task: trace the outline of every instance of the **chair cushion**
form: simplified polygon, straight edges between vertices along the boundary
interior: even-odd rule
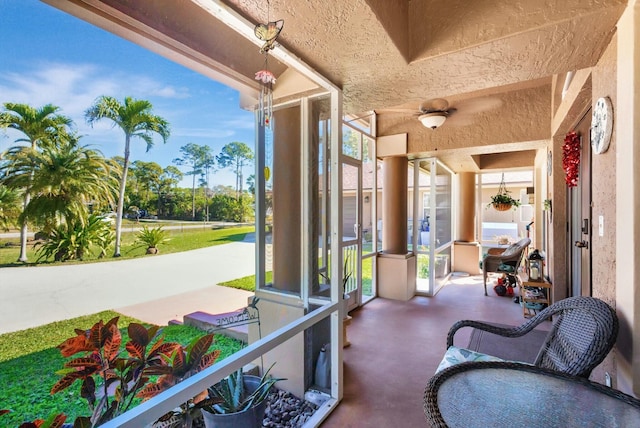
[[[513,244],[512,244],[506,249],[502,252],[501,256],[510,256],[519,253],[522,249],[519,243],[515,243]]]
[[[473,351],[463,348],[459,348],[451,345],[447,350],[443,358],[436,371],[436,373],[448,367],[464,362],[473,361],[471,362],[480,361],[504,361],[504,360],[493,356]]]

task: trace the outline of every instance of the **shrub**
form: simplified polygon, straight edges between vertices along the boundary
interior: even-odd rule
[[[243,222],[253,215],[251,198],[245,197],[236,198],[229,195],[219,194],[213,196],[210,208],[211,218],[214,220],[236,222]]]
[[[147,254],[154,254],[158,252],[157,250],[157,246],[168,241],[167,232],[160,227],[150,229],[146,226],[143,226],[143,229],[136,234],[136,238],[134,242],[134,248],[142,246],[147,246]]]
[[[44,243],[38,244],[37,256],[39,261],[53,257],[54,261],[82,260],[85,254],[94,246],[100,250],[100,257],[104,257],[107,249],[112,243],[116,236],[111,229],[110,223],[105,222],[103,218],[92,214],[85,220],[76,220],[71,223],[59,225],[53,229]]]

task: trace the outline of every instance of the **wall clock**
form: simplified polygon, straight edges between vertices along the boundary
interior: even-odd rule
[[[591,135],[590,135],[592,150],[593,148],[594,153],[599,154],[606,152],[609,146],[613,128],[613,110],[611,101],[609,97],[602,97],[597,100],[592,113]]]

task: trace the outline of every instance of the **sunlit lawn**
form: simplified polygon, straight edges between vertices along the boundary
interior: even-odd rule
[[[169,241],[159,246],[160,254],[165,254],[186,251],[233,242],[242,241],[247,233],[251,233],[256,229],[252,226],[212,229],[211,225],[206,226],[203,224],[202,229],[196,228],[167,229]],[[112,258],[113,249],[108,250],[107,257],[99,260],[95,254],[91,254],[82,261],[68,261],[64,264],[103,261],[123,260],[146,256],[146,248],[134,246],[136,232],[122,233],[121,257],[117,259]],[[6,242],[17,244],[19,239],[14,238],[0,240],[0,267],[17,266],[26,265],[17,261],[19,254],[19,247],[15,245],[7,246]],[[30,245],[27,253],[30,265],[35,264],[37,257],[36,250]],[[37,264],[54,264],[53,260],[44,260]],[[157,225],[147,225],[152,228]],[[124,230],[133,226],[129,225]]]

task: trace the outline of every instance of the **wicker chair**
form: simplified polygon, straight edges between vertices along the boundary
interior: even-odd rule
[[[487,297],[487,277],[489,272],[498,272],[501,264],[511,265],[516,273],[520,264],[525,250],[532,241],[528,238],[524,238],[510,246],[503,252],[497,255],[489,254],[483,258],[482,264],[484,288],[484,293]]]
[[[614,310],[604,301],[591,297],[580,296],[565,299],[551,305],[518,327],[501,327],[477,321],[467,320],[458,321],[450,329],[447,338],[447,349],[453,345],[455,332],[463,327],[470,327],[509,338],[521,337],[532,331],[535,327],[548,318],[553,317],[552,327],[538,352],[534,362],[535,366],[547,368],[573,375],[588,378],[591,372],[607,355],[616,341],[618,330],[618,319]]]

